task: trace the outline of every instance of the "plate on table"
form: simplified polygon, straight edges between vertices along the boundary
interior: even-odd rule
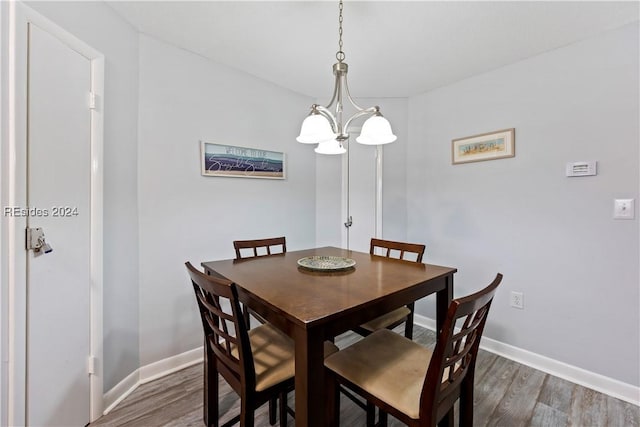
[[[356,262],[352,259],[343,257],[333,256],[309,256],[298,260],[297,263],[300,267],[315,271],[339,271],[349,269],[355,266]]]

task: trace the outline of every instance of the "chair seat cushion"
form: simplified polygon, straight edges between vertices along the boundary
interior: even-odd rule
[[[250,330],[248,333],[254,360],[255,371],[256,375],[256,391],[263,391],[281,382],[293,377],[295,373],[295,362],[294,342],[286,335],[271,325],[267,323]],[[324,343],[324,351],[325,357],[338,351],[338,348],[332,343],[328,341]],[[233,349],[232,354],[237,357],[237,349]]]
[[[253,356],[256,376],[256,391],[261,391],[273,386],[294,376],[295,371],[294,358],[294,343],[290,338],[269,324],[264,324],[248,331]],[[237,353],[237,348],[233,353]]]
[[[362,328],[372,332],[377,330],[386,328],[391,325],[407,317],[411,313],[410,309],[404,306],[397,309],[387,313],[373,320],[361,325]]]
[[[432,351],[387,329],[381,329],[350,346],[328,357],[325,361],[325,366],[339,375],[371,394],[414,419],[419,418],[420,396],[432,354]]]

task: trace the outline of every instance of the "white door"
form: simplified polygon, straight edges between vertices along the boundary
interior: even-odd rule
[[[27,222],[30,228],[41,227],[53,251],[47,254],[29,251],[27,258],[27,422],[29,426],[85,426],[90,420],[90,380],[86,365],[90,354],[91,212],[91,111],[88,106],[91,87],[91,61],[48,32],[30,23],[29,28],[27,182],[27,203],[31,210]]]
[[[380,147],[358,144],[354,137],[350,140],[343,173],[347,178],[343,192],[346,193],[344,200],[346,212],[344,216],[346,222],[352,224],[344,229],[343,246],[356,251],[368,252],[371,237],[380,237],[381,219],[381,202],[380,198],[381,190],[381,160],[382,151]],[[353,136],[358,134],[352,131]]]

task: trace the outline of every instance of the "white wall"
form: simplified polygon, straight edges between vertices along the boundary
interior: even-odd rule
[[[138,33],[109,7],[102,2],[45,2],[27,2],[31,7],[105,55],[104,146],[104,359],[104,389],[108,390],[133,371],[139,367],[138,344],[138,232],[137,179],[138,61]]]
[[[613,198],[635,198],[638,211],[639,169],[639,106],[638,23],[409,99],[408,198],[408,239],[427,243],[426,262],[457,266],[455,296],[464,295],[487,284],[499,270],[505,277],[490,313],[486,336],[638,387],[639,383],[639,239],[638,212],[635,220],[612,220]],[[511,127],[516,129],[516,158],[457,165],[451,165],[451,139]],[[563,175],[566,161],[598,160],[598,176],[569,179]],[[510,290],[524,292],[524,311],[508,307]],[[433,318],[432,303],[419,303],[417,312]]]
[[[407,172],[405,161],[410,142],[408,128],[408,98],[403,98],[376,99],[374,105],[381,105],[383,115],[390,121],[394,133],[398,138],[394,143],[383,145],[383,177],[382,238],[392,240],[407,241],[407,202],[406,198]]]
[[[299,127],[298,117],[302,118],[312,100],[144,35],[140,36],[139,192],[140,222],[140,358],[143,365],[202,346],[202,330],[192,289],[183,262],[190,261],[199,267],[201,262],[234,257],[232,240],[286,235],[289,251],[315,246],[315,155],[295,140]],[[287,180],[212,177],[201,177],[199,158],[201,140],[212,142],[286,152]]]
[[[344,220],[341,206],[343,198],[342,191],[342,173],[343,163],[342,156],[336,155],[321,155],[314,152],[315,145],[305,144],[298,144],[305,148],[309,152],[316,156],[316,180],[315,184],[316,192],[316,220],[315,227],[316,241],[314,246],[320,247],[329,246],[342,247],[342,233]]]

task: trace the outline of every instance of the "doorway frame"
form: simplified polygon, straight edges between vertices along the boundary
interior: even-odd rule
[[[2,54],[7,59],[0,70],[3,98],[0,108],[3,126],[0,169],[2,206],[17,206],[26,207],[27,169],[27,71],[28,33],[29,25],[34,25],[48,32],[88,59],[91,64],[91,92],[96,95],[96,108],[90,109],[91,145],[90,221],[91,225],[90,284],[90,355],[94,373],[90,377],[90,400],[89,417],[91,422],[101,416],[103,411],[103,174],[104,72],[105,60],[104,55],[34,10],[20,2],[3,2],[2,18],[9,28],[0,35]],[[0,294],[3,298],[0,308],[0,331],[3,337],[0,346],[2,353],[2,388],[0,392],[0,425],[26,425],[27,419],[27,281],[25,240],[26,218],[6,216],[2,214],[0,232],[3,237],[0,249]]]

